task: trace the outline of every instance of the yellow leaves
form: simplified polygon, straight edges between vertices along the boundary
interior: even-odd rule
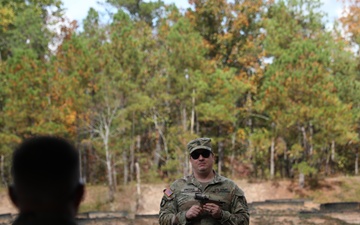
[[[0,132],[0,145],[13,144],[15,143],[18,144],[21,142],[21,138],[20,138],[16,135],[15,134],[3,133]]]
[[[65,122],[67,125],[71,125],[75,123],[76,119],[77,113],[76,111],[73,111],[71,112],[65,116]]]
[[[293,83],[293,80],[291,76],[290,76],[286,78],[284,86],[285,85],[287,87]]]
[[[5,6],[6,7],[0,7],[0,31],[5,32],[7,31],[8,27],[13,21],[15,17],[14,11],[10,8]]]
[[[300,144],[296,143],[297,144],[292,145],[290,150],[289,157],[294,158],[299,158],[301,157],[303,152],[303,148]]]
[[[263,4],[267,4],[261,0],[243,0],[245,1],[241,1],[241,3],[237,4],[235,4],[235,9],[241,13],[238,14],[245,14],[244,12],[251,14],[252,14],[256,13],[260,11]]]
[[[349,32],[353,37],[353,40],[356,40],[359,36],[360,38],[360,25],[359,21],[360,13],[360,1],[358,0],[350,0],[349,2],[350,4],[348,8],[346,9],[344,9],[344,16],[340,18],[340,20],[343,24],[345,27],[345,31]]]
[[[247,137],[246,132],[244,129],[238,129],[237,133],[236,134],[237,139],[242,140],[246,140]]]
[[[218,40],[223,40],[224,41],[233,39],[233,34],[231,33],[226,33],[222,36],[217,37],[220,39]]]
[[[249,22],[247,16],[247,15],[239,13],[237,16],[237,18],[234,22],[234,27],[239,28],[247,27],[249,26]]]

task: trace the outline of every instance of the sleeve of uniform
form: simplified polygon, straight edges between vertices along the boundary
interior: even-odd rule
[[[178,213],[175,193],[174,193],[169,189],[165,189],[164,191],[164,195],[161,201],[160,205],[159,220],[159,224],[162,225],[186,225],[187,223],[185,215],[186,212],[179,212]]]
[[[226,225],[249,225],[250,216],[249,213],[246,199],[242,190],[236,186],[235,187],[233,194],[233,199],[231,205],[231,212],[227,211],[223,211],[222,214],[221,220],[221,224]]]

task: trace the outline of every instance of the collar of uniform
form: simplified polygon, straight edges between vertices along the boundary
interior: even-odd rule
[[[219,183],[223,181],[223,177],[218,174],[213,170],[214,176],[214,178],[211,183]],[[186,177],[187,184],[188,183],[197,184],[199,183],[196,179],[193,173],[192,174]]]

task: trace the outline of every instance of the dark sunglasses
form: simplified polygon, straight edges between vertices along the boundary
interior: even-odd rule
[[[211,152],[209,151],[200,151],[202,152],[198,151],[196,151],[190,154],[190,156],[194,159],[196,160],[197,159],[200,157],[201,154],[203,158],[208,158],[210,156]]]

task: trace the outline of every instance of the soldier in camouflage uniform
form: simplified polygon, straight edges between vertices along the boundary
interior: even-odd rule
[[[212,151],[210,138],[199,138],[189,142],[187,146],[190,154],[190,161],[193,169],[193,173],[185,178],[179,179],[172,183],[170,187],[164,190],[164,195],[161,201],[159,216],[159,225],[183,225],[187,224],[196,225],[249,225],[249,215],[247,203],[244,193],[233,181],[225,177],[219,175],[213,170],[214,160],[214,155]],[[206,196],[210,201],[203,202],[195,199],[195,195]]]

